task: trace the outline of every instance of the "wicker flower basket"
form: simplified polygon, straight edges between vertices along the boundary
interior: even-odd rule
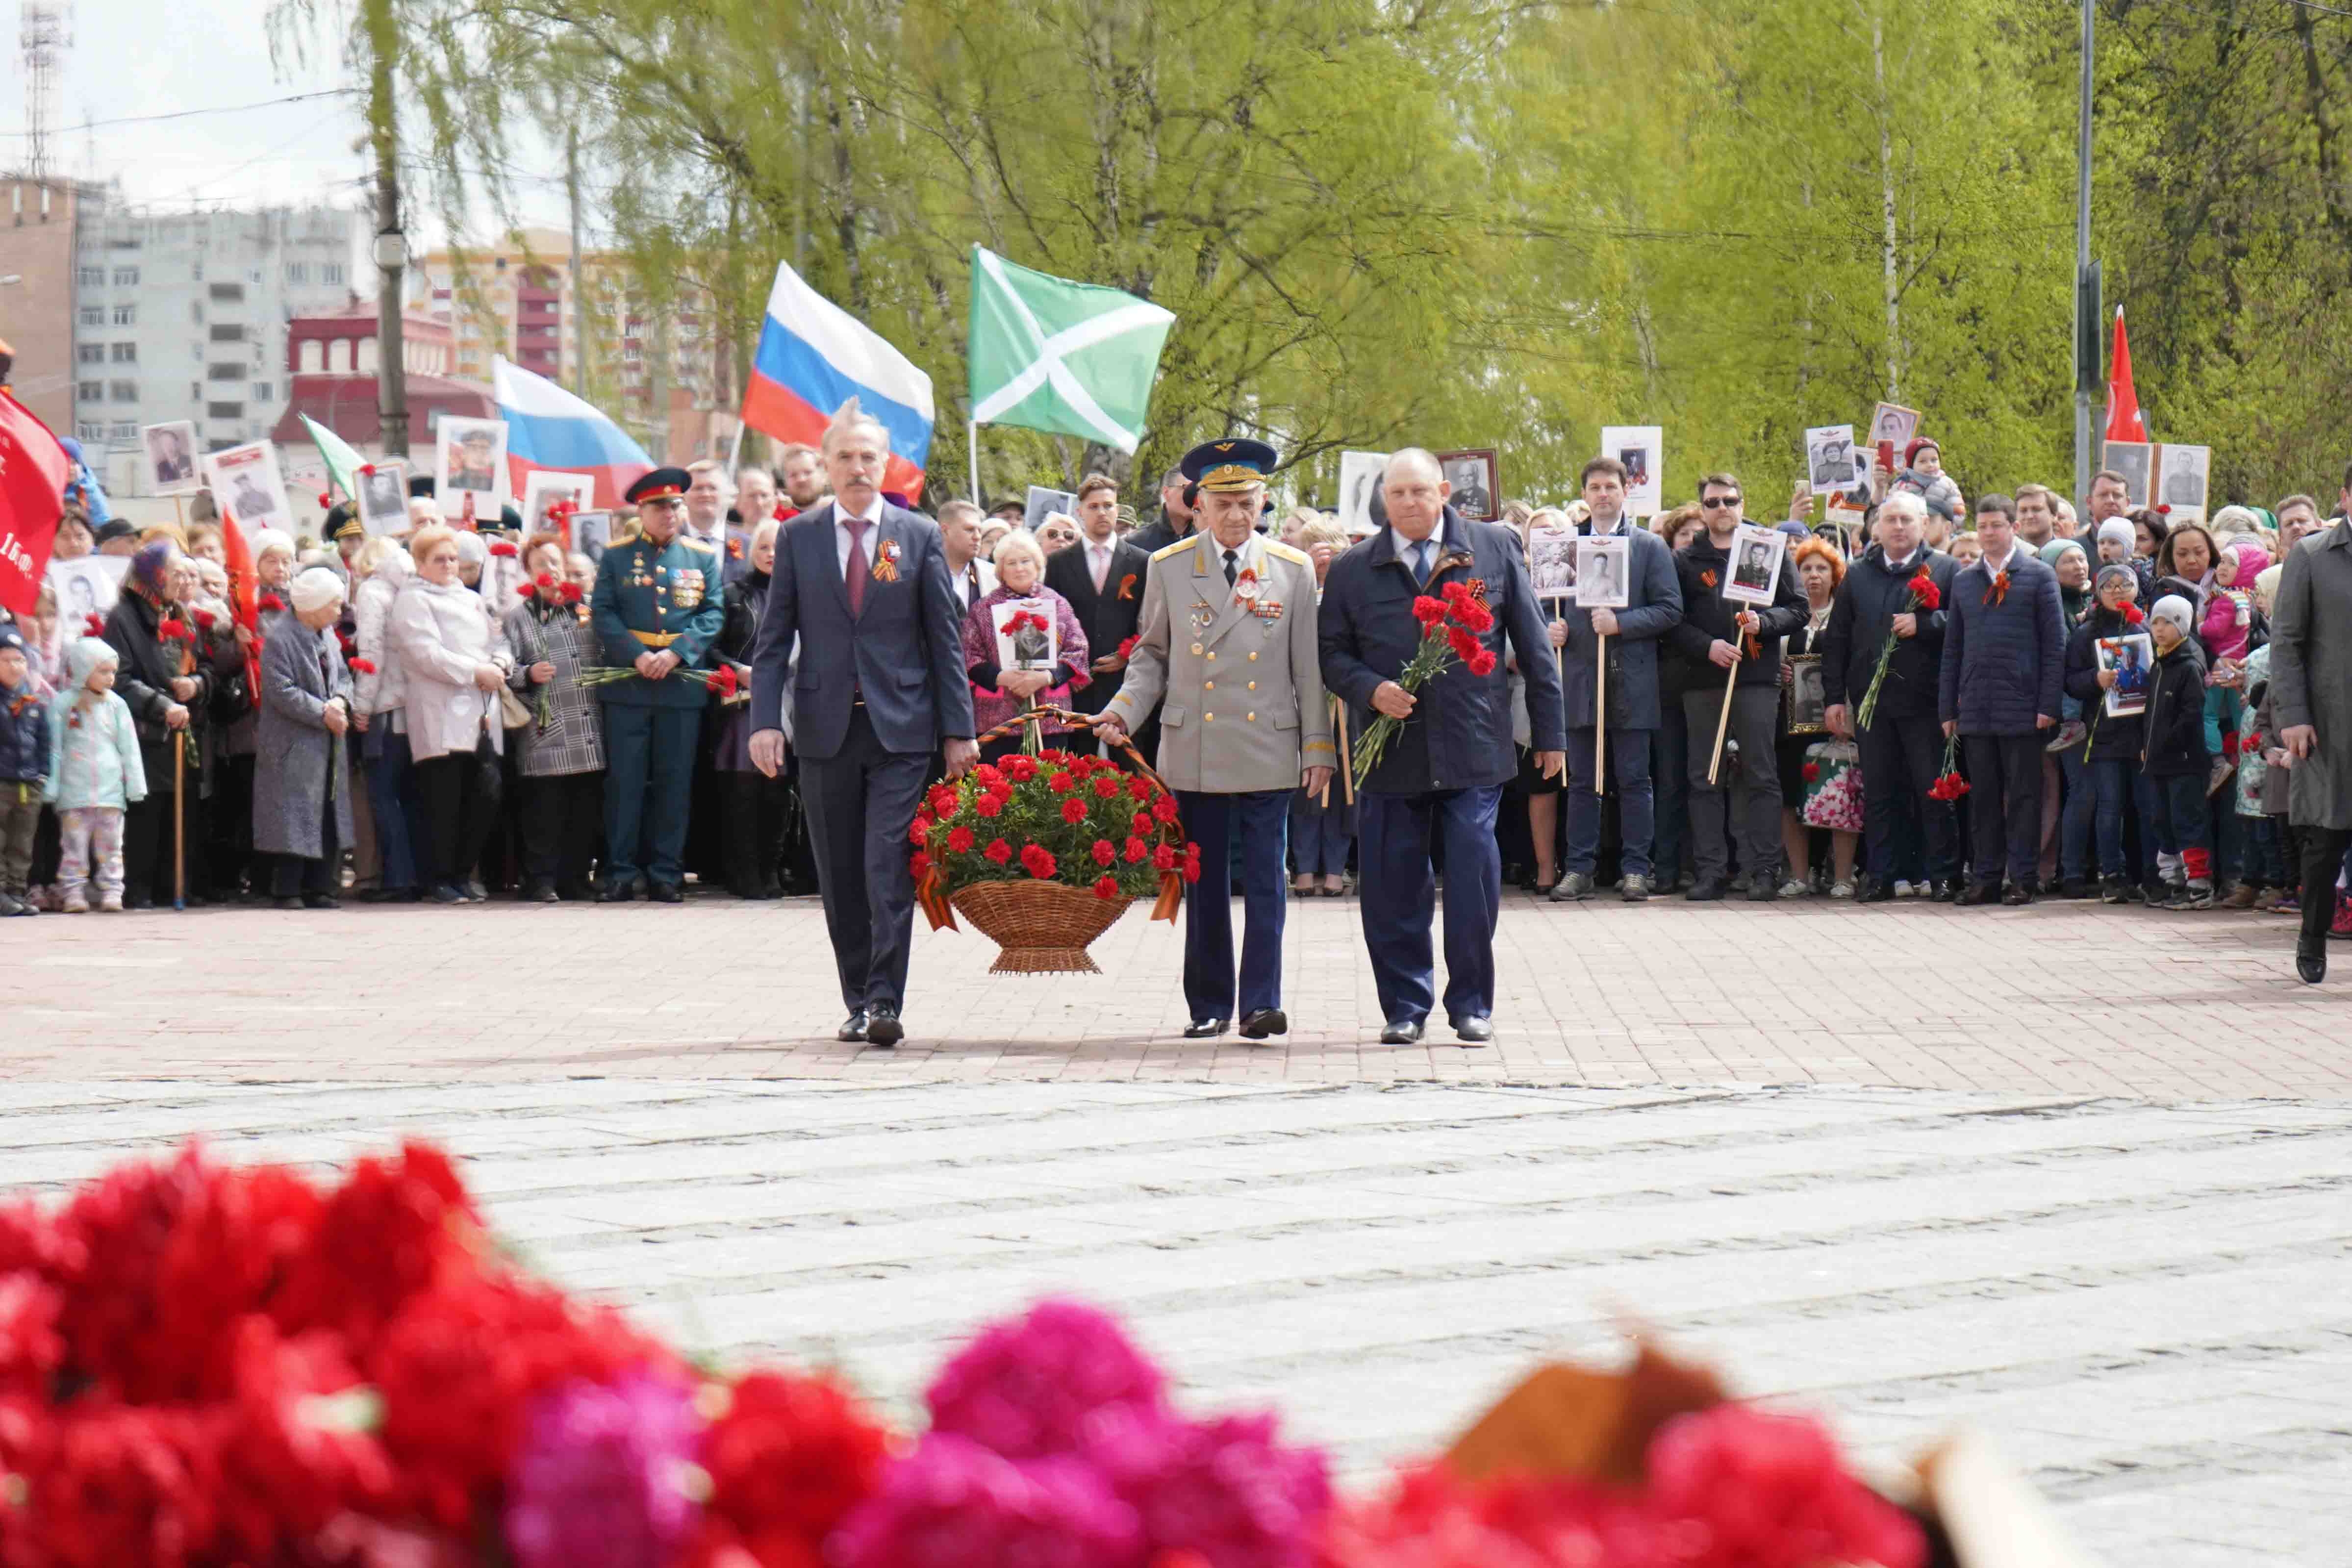
[[[1131,900],[1126,898],[1108,899],[1063,884],[1026,880],[975,883],[957,889],[950,897],[953,907],[976,929],[997,942],[1001,951],[990,973],[1102,973],[1087,952],[1088,946],[1119,919]]]

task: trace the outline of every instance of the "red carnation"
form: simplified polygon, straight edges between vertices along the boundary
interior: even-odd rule
[[[961,854],[970,852],[974,843],[974,835],[970,827],[959,825],[950,829],[948,837],[947,847],[950,852]]]
[[[331,490],[319,493],[318,503],[322,510],[331,510],[334,503]]]
[[[1151,793],[1153,787],[1149,780],[1138,775],[1129,779],[1127,790],[1131,798],[1138,801],[1147,800]]]
[[[357,474],[363,478],[371,476],[376,471],[373,464],[362,464],[356,470]]]
[[[1007,760],[1004,770],[1017,783],[1025,783],[1034,779],[1039,770],[1036,761],[1025,755],[1016,755]]]
[[[354,674],[371,675],[375,674],[378,668],[374,662],[363,658],[356,658],[349,660],[349,668]]]
[[[1066,794],[1075,787],[1076,781],[1073,773],[1066,769],[1056,771],[1050,775],[1047,781],[1049,789],[1057,794]]]
[[[520,596],[527,598],[532,595],[537,590],[533,584],[528,583],[517,584],[516,591]]]
[[[1097,865],[1108,867],[1113,864],[1117,858],[1117,847],[1107,838],[1097,838],[1091,847],[1090,855]]]
[[[908,833],[908,841],[919,846],[927,845],[933,822],[928,816],[919,813],[911,821]]]
[[[275,593],[266,593],[257,601],[257,608],[263,613],[272,613],[281,611],[286,607],[284,603]]]
[[[983,793],[974,797],[972,807],[977,816],[985,818],[994,818],[1002,813],[1003,803],[998,796]]]
[[[740,679],[734,666],[723,663],[705,679],[706,689],[725,698],[733,698],[740,687]]]
[[[194,612],[194,618],[199,628],[207,633],[213,630],[215,624],[215,618],[210,611],[204,609],[198,609]]]
[[[2145,614],[2137,604],[2127,604],[2123,607],[2122,614],[2124,621],[2129,626],[2141,626],[2147,621]]]
[[[488,553],[493,556],[514,558],[519,554],[517,547],[510,542],[501,540],[488,545]]]
[[[2172,509],[2170,503],[2161,503],[2156,509],[2160,515],[2168,515]]]
[[[1447,606],[1442,600],[1425,595],[1416,596],[1412,609],[1415,619],[1425,627],[1434,626],[1447,619]]]
[[[84,635],[94,637],[102,637],[106,623],[104,617],[94,613],[85,617]]]
[[[1042,880],[1054,877],[1057,864],[1055,857],[1041,846],[1033,843],[1024,847],[1021,853],[1021,860],[1024,869],[1034,879]]]
[[[1184,881],[1196,883],[1201,874],[1201,855],[1198,844],[1188,842],[1185,847],[1185,853],[1181,872]]]
[[[985,858],[1000,866],[1006,864],[1012,857],[1012,849],[1007,841],[1002,837],[996,837],[982,853]]]
[[[185,623],[175,616],[163,618],[158,625],[156,636],[163,640],[191,640],[191,635]]]
[[[1091,889],[1097,899],[1107,900],[1115,900],[1118,895],[1118,889],[1115,879],[1108,874],[1097,879]]]
[[[707,1514],[761,1549],[732,1559],[715,1553],[709,1561],[816,1563],[818,1543],[853,1506],[874,1490],[887,1456],[887,1435],[844,1388],[830,1380],[758,1371],[743,1377],[730,1391],[726,1411],[713,1422],[703,1440],[699,1459],[712,1484]]]
[[[553,574],[541,571],[534,579],[536,585],[542,589],[551,589],[557,586],[557,580]]]
[[[1150,858],[1155,868],[1162,872],[1177,868],[1178,852],[1171,846],[1162,844],[1150,850]]]
[[[1808,762],[1804,763],[1801,772],[1801,775],[1805,783],[1817,782],[1822,772],[1819,763]]]
[[[1940,590],[1927,573],[1923,569],[1910,580],[1908,585],[1912,596],[1913,607],[1915,611],[1934,611],[1940,606]]]
[[[1472,675],[1483,679],[1493,674],[1498,662],[1495,654],[1490,650],[1482,648],[1468,660],[1467,665]]]
[[[909,873],[919,879],[930,868],[931,858],[927,851],[918,850],[911,855],[909,860]]]
[[[1163,793],[1157,795],[1152,802],[1152,815],[1161,825],[1174,822],[1180,814],[1177,805],[1171,795]]]
[[[932,788],[928,798],[932,814],[941,818],[952,816],[958,809],[961,804],[958,793],[951,785],[942,784]]]
[[[1130,636],[1120,643],[1118,649],[1118,657],[1124,661],[1129,659],[1140,638],[1136,636]]]
[[[1155,832],[1155,825],[1153,817],[1149,811],[1138,811],[1133,819],[1133,832],[1139,837],[1148,837]]]
[[[1123,791],[1118,773],[1100,773],[1092,780],[1092,790],[1098,798],[1108,800],[1117,798]]]
[[[1455,655],[1465,662],[1475,658],[1482,649],[1477,638],[1469,631],[1459,626],[1447,626],[1445,635]]]
[[[1066,823],[1074,825],[1084,821],[1087,813],[1087,802],[1076,796],[1064,800],[1061,809],[1062,819]]]
[[[1125,840],[1122,857],[1129,864],[1139,864],[1148,857],[1149,847],[1143,839],[1131,836]]]

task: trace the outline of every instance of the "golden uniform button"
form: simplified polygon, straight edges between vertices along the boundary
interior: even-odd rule
[[[1258,657],[1257,652],[1253,650],[1247,656],[1250,660],[1255,661]]]
[[[1206,655],[1206,658],[1210,661],[1214,661],[1217,656],[1213,650]]]
[[[1255,716],[1254,712],[1250,712],[1245,715],[1246,721],[1254,722]]]
[[[1208,712],[1203,715],[1204,721],[1213,721],[1214,716],[1213,712]]]
[[[1192,652],[1195,657],[1200,656],[1203,651],[1202,644],[1197,643],[1192,645]]]
[[[1253,690],[1257,689],[1257,684],[1255,680],[1248,683],[1248,689]]]
[[[1214,690],[1214,681],[1204,681],[1203,686],[1204,690]]]

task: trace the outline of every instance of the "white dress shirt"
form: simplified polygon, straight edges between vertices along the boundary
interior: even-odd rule
[[[1442,529],[1433,529],[1424,541],[1418,542],[1408,539],[1391,525],[1389,531],[1396,559],[1407,565],[1409,571],[1419,572],[1417,552],[1423,542],[1429,546],[1429,566],[1433,570],[1443,554]],[[1424,574],[1415,577],[1419,582]]]
[[[845,581],[853,542],[852,532],[844,521],[845,517],[861,517],[870,526],[865,531],[864,548],[869,571],[874,562],[876,546],[876,529],[881,520],[886,504],[877,491],[864,512],[851,511],[838,498],[835,498],[836,557],[837,566]]]
[[[1989,577],[1997,576],[2008,567],[2018,552],[2013,542],[2011,547],[1996,562],[1989,552],[1982,556],[1982,563]]]

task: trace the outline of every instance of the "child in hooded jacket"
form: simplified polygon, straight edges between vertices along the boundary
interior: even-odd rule
[[[2249,649],[2257,623],[2256,580],[2270,564],[2268,551],[2249,539],[2235,539],[2223,547],[2214,567],[2212,587],[2199,630],[2209,667],[2223,659],[2241,660]]]
[[[37,911],[28,896],[35,838],[43,805],[43,784],[48,770],[49,742],[47,707],[34,688],[27,642],[14,626],[0,626],[0,916],[33,915]]]
[[[51,767],[44,797],[58,810],[63,852],[59,879],[64,913],[89,912],[88,884],[95,879],[103,912],[120,912],[123,907],[122,827],[127,805],[146,798],[147,784],[132,716],[127,703],[112,690],[120,657],[109,643],[88,636],[72,642],[67,654],[68,689],[61,691],[49,711]]]
[[[2188,598],[2168,594],[2150,609],[2147,620],[2158,658],[2144,721],[2143,769],[2155,787],[2156,830],[2160,851],[2178,859],[2163,863],[2169,889],[2160,907],[2173,910],[2209,910],[2214,902],[2206,785],[2213,755],[2208,741],[2204,653],[2191,630],[2195,612]]]

